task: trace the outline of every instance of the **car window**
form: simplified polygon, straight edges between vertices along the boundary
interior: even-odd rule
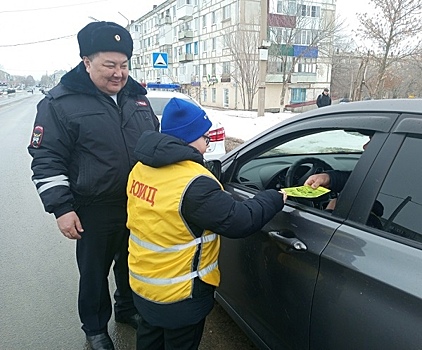
[[[422,187],[419,183],[422,172],[422,164],[420,152],[422,145],[422,139],[408,137],[403,144],[390,169],[385,179],[378,195],[371,214],[373,220],[379,220],[381,225],[379,228],[387,232],[422,243]]]
[[[310,131],[308,135],[302,135],[292,139],[282,139],[274,145],[274,139],[266,149],[263,144],[261,153],[257,154],[254,158],[247,161],[240,167],[237,176],[237,182],[241,184],[258,190],[283,188],[302,185],[310,175],[330,170],[338,170],[346,172],[352,171],[360,158],[363,151],[363,146],[370,138],[362,134],[341,129],[341,130]],[[325,209],[329,199],[325,197],[326,201],[319,200],[311,201],[304,201],[305,204],[318,209]],[[303,202],[297,199],[289,198],[298,202]]]

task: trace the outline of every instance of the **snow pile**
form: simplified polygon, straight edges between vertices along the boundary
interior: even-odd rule
[[[207,114],[211,120],[220,122],[224,127],[227,136],[241,139],[245,141],[251,138],[274,125],[295,115],[298,113],[287,112],[273,113],[265,113],[265,117],[258,117],[256,111],[223,110],[204,108],[206,110]]]

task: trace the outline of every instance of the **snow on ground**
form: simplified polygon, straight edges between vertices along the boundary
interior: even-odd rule
[[[256,111],[225,110],[205,108],[207,114],[212,121],[219,121],[224,126],[226,135],[227,136],[241,139],[245,141],[251,138],[272,126],[280,122],[298,114],[298,113],[287,112],[273,113],[266,112],[263,117],[258,117]]]

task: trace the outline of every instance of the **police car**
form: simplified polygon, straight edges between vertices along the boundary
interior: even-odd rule
[[[147,97],[151,104],[152,109],[159,119],[161,119],[162,113],[164,108],[170,99],[174,97],[187,100],[195,104],[200,105],[194,99],[187,95],[174,90],[179,88],[179,85],[175,84],[147,84]],[[226,153],[225,146],[225,130],[221,123],[214,121],[210,118],[212,125],[209,131],[210,143],[204,156],[205,160],[218,159]]]

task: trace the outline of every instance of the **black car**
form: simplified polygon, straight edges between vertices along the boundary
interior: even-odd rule
[[[241,201],[253,196],[259,191],[271,188],[276,189],[302,185],[309,175],[333,169],[351,173],[341,193],[329,193],[317,198],[289,197],[283,210],[260,231],[244,239],[232,240],[222,237],[219,264],[221,271],[221,283],[216,292],[216,299],[234,319],[260,349],[322,349],[326,350],[363,349],[422,349],[422,187],[420,183],[422,172],[422,100],[378,100],[337,105],[304,113],[280,123],[238,147],[222,158],[220,178],[225,190]],[[335,197],[338,203],[332,212],[326,210],[327,205]],[[375,215],[379,226],[369,224]],[[364,152],[362,146],[371,139]],[[380,209],[374,214],[375,205]]]

